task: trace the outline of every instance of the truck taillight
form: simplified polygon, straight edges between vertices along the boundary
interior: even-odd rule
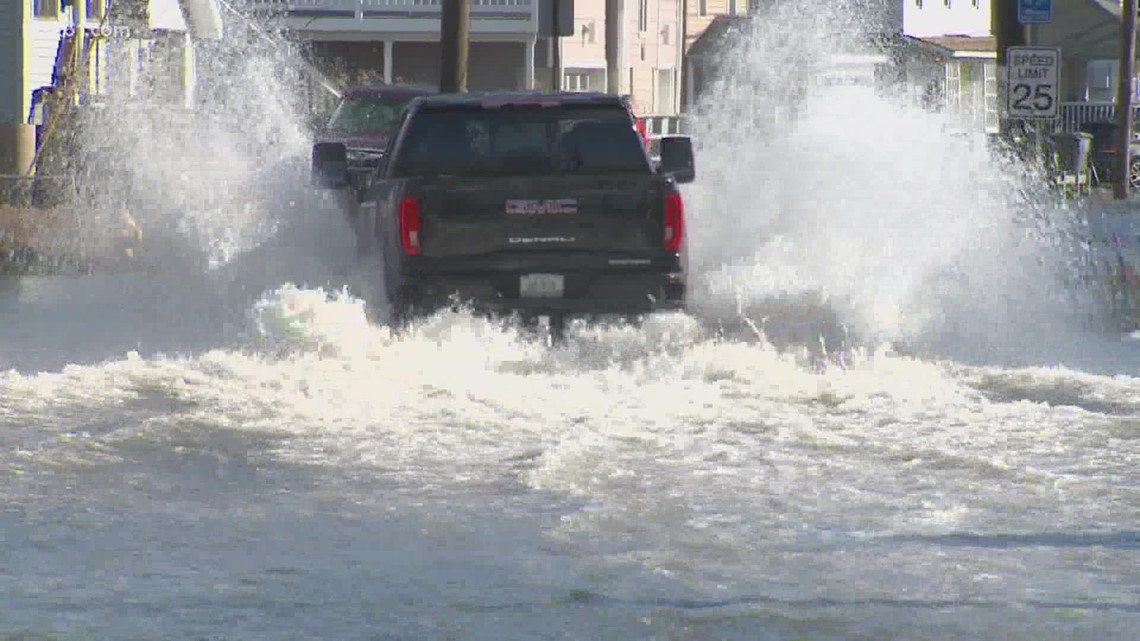
[[[404,198],[401,203],[399,211],[399,227],[401,243],[405,252],[410,255],[419,254],[421,249],[420,236],[421,225],[418,200],[412,198]]]
[[[677,251],[681,244],[683,233],[683,202],[680,193],[673,192],[665,194],[664,205],[664,248],[668,251]]]

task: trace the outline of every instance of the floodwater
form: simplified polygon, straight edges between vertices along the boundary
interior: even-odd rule
[[[779,144],[753,143],[735,127],[707,124],[698,161],[702,180],[686,189],[695,306],[690,314],[649,318],[642,327],[576,325],[562,347],[461,313],[439,315],[398,336],[366,315],[349,231],[336,212],[281,180],[238,220],[227,210],[185,205],[169,235],[201,253],[143,273],[29,277],[0,284],[0,639],[325,639],[923,639],[1134,639],[1140,620],[1140,342],[1089,320],[1101,312],[1074,272],[1079,215],[1035,196],[1015,172],[943,130],[937,117],[899,108],[856,86],[813,93]],[[764,97],[724,87],[724,99],[751,106]],[[239,224],[225,252],[209,241]],[[744,56],[764,57],[764,33]]]

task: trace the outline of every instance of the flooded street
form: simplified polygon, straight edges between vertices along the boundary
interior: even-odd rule
[[[651,317],[640,327],[574,325],[561,347],[464,313],[440,314],[399,335],[368,318],[349,228],[340,213],[306,192],[285,168],[272,184],[240,180],[236,151],[207,167],[192,163],[196,149],[136,167],[141,185],[183,172],[140,221],[184,254],[144,254],[153,268],[139,273],[8,278],[0,290],[0,639],[211,640],[578,639],[763,640],[1134,639],[1140,612],[1140,341],[1102,324],[1099,292],[1081,279],[1080,213],[1035,191],[1026,177],[942,130],[943,121],[856,87],[815,95],[774,143],[758,134],[767,123],[724,119],[711,107],[699,131],[698,181],[685,191],[694,286],[692,313]],[[726,109],[763,111],[765,78],[746,76],[717,93]],[[777,57],[761,32],[745,57]],[[281,155],[304,157],[307,143],[299,136]],[[227,209],[228,198],[259,203],[256,210]]]

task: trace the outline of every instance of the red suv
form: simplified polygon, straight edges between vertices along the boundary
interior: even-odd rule
[[[355,181],[358,175],[367,173],[379,164],[391,136],[398,126],[404,109],[413,98],[439,94],[438,89],[424,86],[378,84],[354,86],[345,91],[328,119],[316,132],[314,143],[333,142],[343,143],[346,147],[350,181]]]

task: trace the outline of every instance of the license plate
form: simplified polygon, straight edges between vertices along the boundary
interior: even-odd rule
[[[527,298],[562,298],[564,289],[564,276],[557,274],[527,274],[520,277],[520,297]]]

